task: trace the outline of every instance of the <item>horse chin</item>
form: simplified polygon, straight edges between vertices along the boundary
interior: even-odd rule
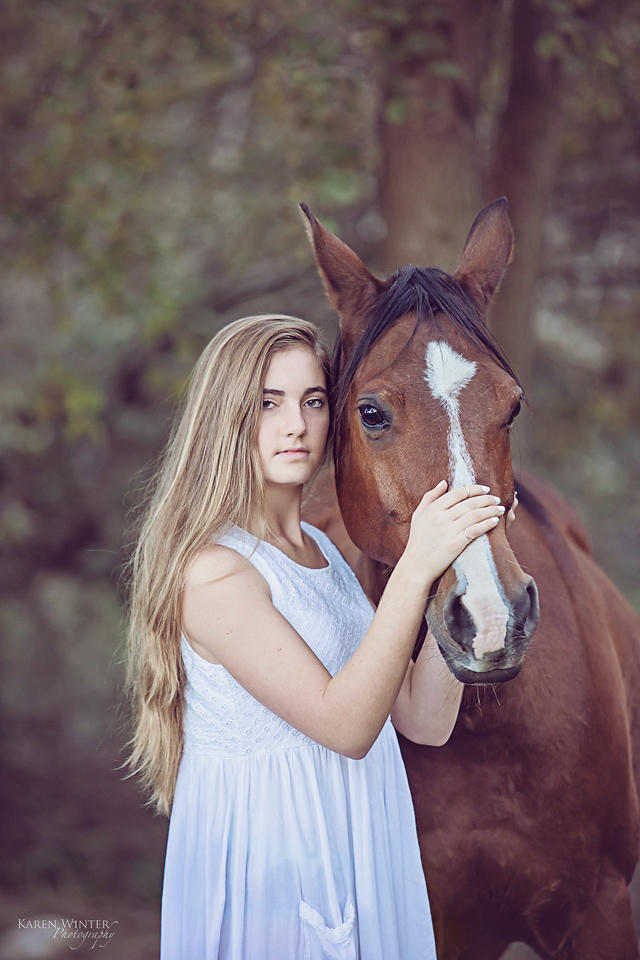
[[[476,685],[502,683],[511,680],[517,676],[521,669],[522,663],[507,667],[498,668],[494,667],[487,670],[477,670],[473,669],[473,665],[459,663],[449,657],[448,662],[449,668],[455,677],[461,682],[468,685]]]
[[[464,650],[449,636],[438,618],[430,616],[431,611],[427,608],[425,619],[434,636],[449,670],[459,681],[469,685],[493,684],[506,682],[516,677],[522,668],[524,652],[519,656],[512,650],[506,656],[502,655],[503,663],[500,654],[493,654],[492,659],[483,662],[476,659],[472,653]]]

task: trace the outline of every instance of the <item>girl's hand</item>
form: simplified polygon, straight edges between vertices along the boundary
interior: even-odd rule
[[[499,498],[490,495],[488,487],[480,485],[468,485],[446,492],[447,481],[442,481],[434,488],[426,492],[412,515],[409,539],[403,555],[415,570],[419,570],[421,575],[429,579],[429,585],[444,572],[462,551],[473,541],[494,528],[505,511],[505,507],[499,504]]]
[[[506,523],[507,529],[515,519],[515,510],[518,504],[517,489],[514,493],[514,497],[512,505],[507,514]]]

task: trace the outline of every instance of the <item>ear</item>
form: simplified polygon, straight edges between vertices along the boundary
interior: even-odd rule
[[[301,203],[300,207],[306,219],[307,232],[313,246],[318,266],[330,303],[340,316],[340,326],[343,354],[347,355],[366,327],[368,314],[380,293],[385,289],[385,285],[368,270],[351,248],[320,223],[313,215],[305,203]]]
[[[479,310],[480,314],[485,317],[504,273],[511,259],[514,241],[512,229],[507,213],[507,199],[503,197],[482,208],[471,227],[465,243],[459,264],[453,276],[460,284]]]

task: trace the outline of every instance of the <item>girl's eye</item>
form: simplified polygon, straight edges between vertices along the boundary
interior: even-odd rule
[[[322,398],[318,397],[310,398],[305,403],[315,409],[319,409],[324,406],[324,402]]]
[[[266,399],[263,399],[263,410],[269,410],[274,408],[275,407],[275,403],[273,400],[264,398]]]
[[[364,426],[370,428],[381,428],[389,426],[389,422],[384,413],[371,403],[363,403],[358,409],[361,420]]]

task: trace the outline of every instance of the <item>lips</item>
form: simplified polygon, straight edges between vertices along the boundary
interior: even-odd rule
[[[311,452],[305,448],[289,448],[278,452],[278,455],[300,456],[309,454]]]

